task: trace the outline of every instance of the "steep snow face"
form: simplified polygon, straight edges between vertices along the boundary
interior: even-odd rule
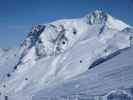
[[[0,86],[0,90],[2,93],[2,95],[8,95],[12,97],[20,96],[25,97],[33,95],[38,91],[43,88],[51,87],[53,85],[61,83],[67,81],[72,78],[77,76],[87,71],[93,63],[99,59],[106,59],[111,56],[116,52],[131,46],[131,40],[132,34],[131,36],[132,31],[125,31],[125,27],[131,29],[131,27],[107,14],[102,11],[97,10],[82,18],[58,20],[44,25],[37,25],[32,28],[32,30],[22,44],[20,51],[21,55],[19,60],[16,66],[16,70],[13,72],[11,77],[2,82],[2,85]]]
[[[130,45],[133,45],[133,28],[126,28],[121,31],[124,33],[128,33],[130,36]]]
[[[108,16],[108,20],[107,20],[106,24],[109,28],[119,30],[120,31],[126,28],[131,28],[131,26],[127,25],[127,24],[122,22],[122,21],[116,19],[111,16]]]

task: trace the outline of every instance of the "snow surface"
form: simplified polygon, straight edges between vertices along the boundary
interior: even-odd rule
[[[1,82],[4,78],[5,77],[13,71],[14,71],[14,66],[18,63],[20,54],[19,52],[19,48],[15,48],[11,49],[0,49],[0,84]]]
[[[11,50],[11,52],[6,53],[0,49],[0,56],[1,61],[0,72],[2,75],[0,87],[0,100],[17,100],[42,100],[40,99],[35,99],[43,96],[51,96],[51,91],[53,96],[60,96],[60,94],[67,95],[72,95],[73,93],[82,92],[82,90],[87,93],[95,95],[101,95],[97,93],[108,92],[115,88],[119,88],[118,83],[110,87],[106,87],[113,83],[115,83],[119,76],[124,73],[129,73],[122,76],[128,80],[121,79],[124,85],[129,86],[132,81],[131,75],[132,77],[132,67],[131,69],[132,61],[132,49],[130,49],[128,55],[118,57],[122,59],[117,60],[123,59],[127,61],[126,56],[130,55],[129,62],[122,63],[123,66],[119,65],[111,65],[116,64],[117,58],[114,57],[122,53],[124,55],[127,51],[124,49],[130,48],[133,43],[133,35],[132,27],[119,20],[112,17],[108,14],[99,10],[97,10],[81,18],[69,19],[59,20],[43,25],[37,25],[33,27],[31,31],[23,42],[18,50]],[[114,76],[104,76],[104,72],[115,73],[116,77]],[[114,62],[109,63],[109,65],[102,65],[99,61],[106,62],[113,60],[114,58]],[[11,59],[5,61],[6,57],[1,58],[3,54]],[[79,89],[80,85],[78,84],[75,85],[75,82],[79,83],[80,82],[82,86],[81,90]],[[96,82],[96,88],[93,88],[94,85],[92,81]],[[6,71],[6,67],[11,69]],[[6,76],[7,72],[11,74]],[[106,80],[112,81],[106,83]],[[125,64],[129,64],[131,66],[125,65]],[[77,89],[73,88],[74,85]],[[120,73],[119,70],[123,70]],[[106,84],[102,84],[103,81]],[[66,92],[63,92],[65,88]],[[98,66],[94,65],[101,64]],[[103,77],[105,80],[102,80]],[[67,84],[69,85],[62,85]],[[90,79],[87,78],[90,77]]]
[[[121,53],[113,58],[99,65],[94,68],[89,70],[78,76],[77,76],[66,82],[62,82],[64,83],[62,84],[55,85],[49,88],[40,91],[33,97],[34,99],[32,100],[41,100],[41,99],[46,98],[63,97],[67,98],[67,96],[71,96],[82,95],[85,97],[85,96],[89,98],[89,96],[103,96],[113,90],[121,89],[132,88],[133,86],[133,65],[133,48],[128,48],[127,50],[121,51]],[[40,99],[38,98],[42,98]]]

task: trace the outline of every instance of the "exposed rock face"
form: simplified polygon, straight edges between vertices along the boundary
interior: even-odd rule
[[[132,100],[132,99],[131,95],[126,92],[127,91],[121,90],[117,90],[115,91],[111,91],[107,96],[107,100]],[[129,91],[129,93],[130,93],[130,92]]]
[[[107,14],[104,12],[100,10],[97,10],[93,12],[86,16],[88,19],[88,24],[92,25],[95,24],[101,24],[106,22],[108,18],[108,14]]]

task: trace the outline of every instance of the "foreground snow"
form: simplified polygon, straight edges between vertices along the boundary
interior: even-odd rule
[[[113,90],[129,90],[133,88],[133,52],[133,48],[130,48],[123,51],[121,51],[121,53],[113,58],[99,65],[94,68],[89,70],[82,74],[76,77],[75,77],[68,81],[63,83],[63,84],[56,85],[46,89],[42,90],[35,95],[33,100],[39,100],[51,98],[61,98],[74,97],[78,96],[80,99],[80,96],[87,99],[88,98],[92,97],[99,96],[103,97],[107,95]],[[127,100],[127,99],[121,99],[123,100]],[[131,100],[129,98],[128,100]],[[131,94],[132,95],[133,97],[133,94]]]

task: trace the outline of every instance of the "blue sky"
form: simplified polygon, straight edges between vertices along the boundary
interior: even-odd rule
[[[0,47],[15,47],[19,45],[26,36],[26,35],[30,30],[32,25],[37,24],[47,23],[58,19],[69,18],[79,17],[83,16],[91,11],[95,10],[100,8],[109,13],[113,16],[121,20],[122,20],[131,25],[133,25],[133,0],[0,0]]]

